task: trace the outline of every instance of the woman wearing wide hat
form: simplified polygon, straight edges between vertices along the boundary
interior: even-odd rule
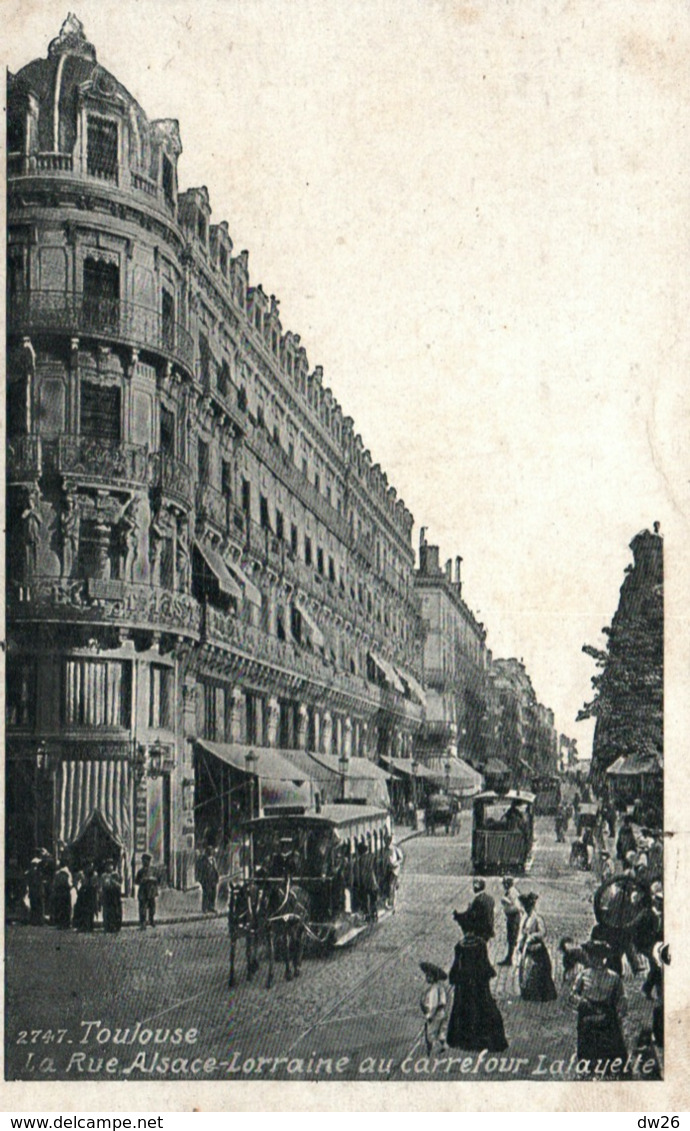
[[[577,1051],[578,1059],[592,1062],[627,1058],[627,1050],[621,1022],[628,1008],[621,977],[607,966],[612,950],[605,941],[591,940],[582,947],[590,965],[578,975],[571,992],[570,1000],[577,1008],[578,1015],[577,1036]]]
[[[536,913],[537,893],[529,892],[519,897],[526,915],[522,928],[522,934],[519,946],[519,983],[522,1000],[537,1002],[556,1001],[558,994],[553,980],[551,959],[546,944],[546,928],[543,918]]]
[[[499,1053],[508,1047],[501,1013],[490,992],[490,982],[497,974],[489,960],[486,941],[474,933],[475,922],[471,912],[454,912],[454,918],[463,932],[463,937],[456,945],[454,962],[449,975],[449,980],[454,989],[454,998],[447,1036],[447,1046],[474,1051],[486,1050]]]

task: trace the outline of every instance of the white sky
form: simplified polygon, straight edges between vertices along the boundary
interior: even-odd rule
[[[579,739],[581,754],[588,754],[592,727],[573,720],[589,693],[593,664],[581,651],[613,617],[633,534],[659,518],[664,534],[687,536],[687,487],[670,469],[684,450],[688,419],[687,369],[688,115],[690,37],[685,5],[668,1],[478,0],[471,4],[415,0],[224,0],[209,2],[82,0],[76,10],[103,63],[137,98],[150,117],[178,117],[182,136],[180,186],[208,185],[215,223],[227,218],[236,251],[248,248],[251,280],[280,299],[283,326],[301,334],[312,365],[323,364],[326,380],[417,519],[445,558],[463,555],[464,597],[488,628],[493,654],[523,657],[539,698],[555,710],[557,727]],[[7,63],[13,71],[44,53],[67,13],[66,1],[6,2],[3,7]]]

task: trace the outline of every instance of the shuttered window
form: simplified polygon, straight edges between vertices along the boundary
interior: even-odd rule
[[[124,661],[102,661],[78,659],[65,662],[63,673],[63,722],[69,726],[86,726],[129,727],[131,715],[131,665]]]
[[[85,437],[103,439],[114,442],[120,442],[121,424],[121,390],[117,387],[107,387],[93,384],[84,380],[81,385],[80,434]]]
[[[118,128],[116,122],[89,114],[87,126],[87,170],[88,174],[118,183]]]

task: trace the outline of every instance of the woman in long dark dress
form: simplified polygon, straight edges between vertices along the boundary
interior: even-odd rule
[[[574,984],[571,994],[571,1001],[577,1008],[578,1014],[577,1037],[577,1054],[579,1060],[589,1060],[593,1065],[598,1060],[614,1060],[627,1058],[627,1050],[621,1022],[627,1010],[627,1005],[621,977],[607,967],[611,948],[603,941],[589,941],[582,948],[587,955],[590,966],[580,973]]]
[[[53,883],[53,921],[56,928],[65,930],[70,928],[72,916],[72,877],[66,862],[62,861],[54,876]]]
[[[535,911],[538,894],[531,892],[519,897],[526,913],[519,948],[519,983],[522,1000],[537,1002],[555,1001],[558,996],[552,975],[551,959],[546,944],[546,929],[544,921]]]
[[[113,862],[107,861],[101,880],[101,893],[104,930],[108,933],[116,933],[120,931],[123,919],[122,898],[122,881],[120,875],[115,872]]]
[[[455,946],[455,959],[449,975],[449,980],[454,989],[454,998],[447,1036],[447,1046],[473,1051],[487,1050],[498,1053],[508,1047],[501,1014],[490,992],[490,980],[497,975],[488,958],[486,942],[473,933],[471,913],[466,912],[455,916],[465,936]]]

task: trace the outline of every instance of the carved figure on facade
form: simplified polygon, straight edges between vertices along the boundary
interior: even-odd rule
[[[123,580],[132,581],[134,576],[134,570],[139,554],[145,527],[144,513],[145,505],[141,496],[135,494],[124,510],[120,522],[121,535],[124,553]]]
[[[78,497],[74,492],[68,492],[65,496],[60,522],[61,560],[61,576],[66,579],[71,576],[75,565],[78,560],[80,527],[81,519]]]
[[[188,592],[191,584],[191,561],[187,518],[180,518],[177,527],[176,558],[177,588],[183,592]]]
[[[38,561],[42,535],[43,519],[40,504],[41,495],[38,486],[34,486],[27,491],[27,501],[21,516],[23,531],[25,562],[25,581],[28,582],[36,576],[38,571]]]

